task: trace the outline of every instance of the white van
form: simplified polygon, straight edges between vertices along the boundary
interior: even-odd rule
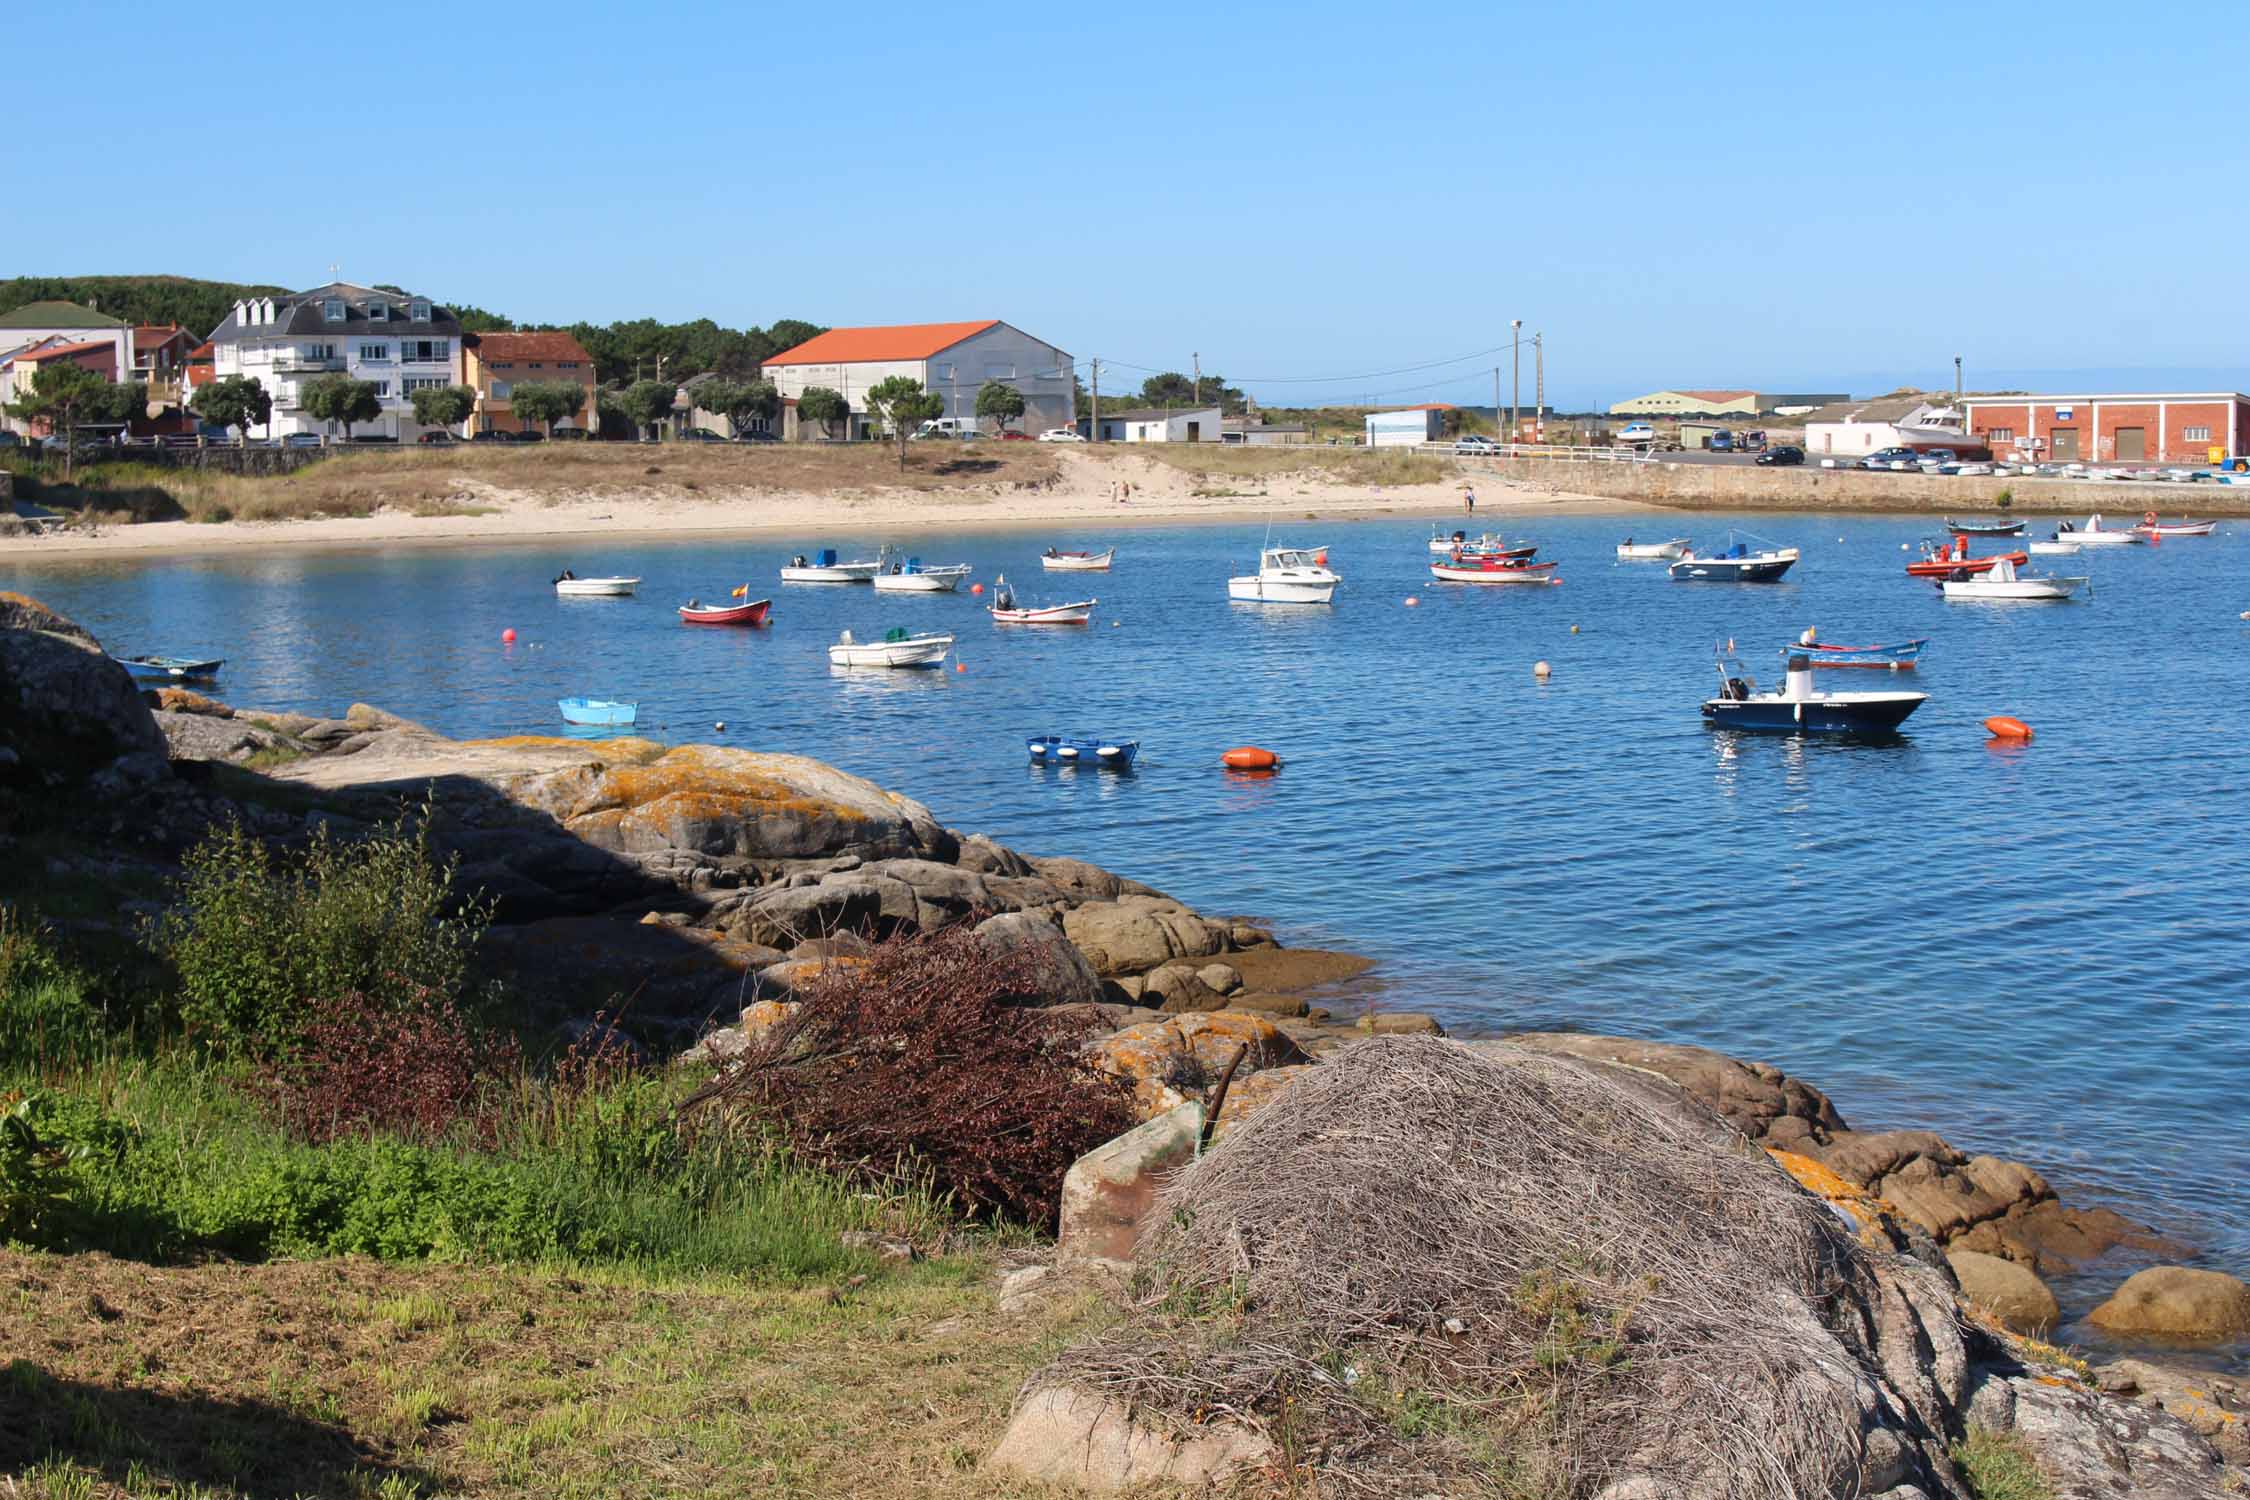
[[[980,435],[978,419],[971,417],[941,417],[923,422],[912,435],[913,440],[938,439],[956,439]]]

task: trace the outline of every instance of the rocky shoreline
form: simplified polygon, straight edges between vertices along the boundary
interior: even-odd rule
[[[806,757],[624,739],[596,742],[534,736],[461,742],[362,704],[333,719],[236,707],[169,687],[144,695],[84,631],[29,599],[0,594],[0,850],[20,833],[68,824],[73,852],[46,855],[51,881],[158,889],[182,848],[228,817],[278,843],[353,833],[418,809],[438,850],[495,903],[492,960],[560,1028],[583,1027],[622,998],[647,1044],[695,1058],[723,1058],[790,1012],[795,985],[886,937],[972,923],[983,940],[1034,955],[1048,1004],[1082,1007],[1101,1022],[1092,1060],[1131,1085],[1137,1117],[1151,1123],[1210,1107],[1222,1137],[1369,1037],[1443,1035],[1436,1017],[1383,1010],[1330,1015],[1321,990],[1366,968],[1365,959],[1284,948],[1260,921],[1198,912],[1152,888],[1075,859],[1027,854],[942,825],[926,807]],[[1507,1037],[1509,1056],[1540,1055],[1665,1090],[1721,1121],[1831,1208],[1870,1246],[1923,1262],[2000,1327],[2031,1335],[2052,1330],[2061,1311],[2042,1278],[2121,1248],[2175,1258],[2183,1248],[2110,1210],[2065,1205],[2034,1167],[1961,1151],[1930,1131],[1855,1132],[1820,1090],[1775,1068],[1690,1046],[1562,1032]],[[2213,1341],[2250,1334],[2250,1287],[2217,1272],[2161,1265],[2138,1273],[2089,1318],[2118,1339]],[[2091,1383],[2180,1417],[2230,1462],[2250,1461],[2250,1390],[2147,1360],[2106,1365]]]

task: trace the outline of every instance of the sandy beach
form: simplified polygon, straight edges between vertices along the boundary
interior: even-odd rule
[[[640,477],[605,491],[549,493],[462,476],[444,505],[381,509],[370,515],[283,520],[165,521],[110,525],[0,541],[0,558],[10,561],[135,556],[189,556],[257,549],[402,547],[524,543],[611,536],[635,540],[785,534],[810,548],[838,535],[914,530],[1054,527],[1074,533],[1158,524],[1254,522],[1263,519],[1429,518],[1478,531],[1490,516],[1654,512],[1664,507],[1562,491],[1546,485],[1478,477],[1474,514],[1465,510],[1461,475],[1421,484],[1357,484],[1311,469],[1240,475],[1200,473],[1134,455],[1064,450],[1051,477],[1030,483],[992,482],[918,488],[861,485],[827,490],[711,485]],[[1131,484],[1130,500],[1116,498],[1123,484]]]

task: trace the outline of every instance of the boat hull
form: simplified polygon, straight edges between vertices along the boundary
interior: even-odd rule
[[[771,608],[771,599],[763,599],[736,606],[704,608],[679,607],[678,612],[683,623],[688,625],[757,627],[766,624]]]
[[[1792,548],[1776,553],[1739,558],[1700,558],[1689,556],[1673,562],[1668,570],[1671,577],[1678,581],[1710,581],[1756,583],[1767,583],[1779,581],[1799,558],[1799,550]]]
[[[2213,533],[2217,522],[2202,522],[2204,523],[2144,524],[2134,529],[2138,532],[2151,538],[2197,536],[2207,536]]]
[[[2019,578],[2011,580],[1976,579],[1942,582],[1940,586],[1946,599],[2004,601],[2056,601],[2068,599],[2089,582],[2087,578]]]
[[[1046,554],[1041,559],[1043,568],[1048,571],[1083,572],[1109,572],[1114,556],[1114,548],[1095,554]]]
[[[971,571],[965,566],[908,573],[878,574],[872,580],[877,591],[884,592],[930,593],[955,592]]]
[[[1555,563],[1517,563],[1487,567],[1464,559],[1448,562],[1434,562],[1429,565],[1432,577],[1440,581],[1478,585],[1542,585],[1559,583]]]
[[[851,584],[871,581],[876,575],[880,565],[873,562],[825,566],[785,566],[780,571],[781,582],[790,583],[831,584]]]
[[[1618,544],[1615,552],[1619,561],[1674,561],[1684,556],[1691,544],[1689,539],[1682,538],[1663,542],[1643,544],[1626,543]]]
[[[2028,522],[2020,519],[2006,522],[1957,522],[1948,517],[1945,523],[1947,531],[1959,535],[1999,537],[2023,535]]]
[[[1331,603],[1340,580],[1277,579],[1252,575],[1229,578],[1229,599],[1236,602],[1319,605]]]
[[[1027,749],[1031,763],[1043,765],[1092,765],[1111,770],[1130,770],[1137,758],[1138,742],[1131,740],[1112,740],[1093,737],[1069,737],[1048,735],[1027,739]]]
[[[940,666],[954,643],[953,635],[915,637],[899,641],[840,643],[828,648],[832,666],[888,668],[926,668]]]
[[[583,726],[630,727],[637,722],[637,703],[608,700],[575,698],[558,700],[558,709],[565,722]]]
[[[148,656],[139,658],[111,657],[138,681],[164,681],[213,678],[217,676],[223,666],[223,659],[197,660]]]
[[[2022,566],[2029,561],[2027,552],[2018,551],[2013,553],[1981,557],[1947,558],[1927,558],[1905,565],[1908,576],[1931,578],[1945,578],[1957,573],[1981,574],[1990,571],[2003,557],[2014,566]]]
[[[1043,608],[1020,608],[1006,609],[991,607],[988,612],[996,624],[1053,625],[1082,625],[1087,624],[1098,599]]]
[[[1756,697],[1746,700],[1712,699],[1702,703],[1703,718],[1714,727],[1757,732],[1804,733],[1880,734],[1895,730],[1927,700],[1922,693],[1823,694],[1815,698]]]
[[[641,579],[637,577],[611,577],[607,578],[572,579],[558,580],[554,585],[557,595],[563,597],[619,597],[633,595]]]

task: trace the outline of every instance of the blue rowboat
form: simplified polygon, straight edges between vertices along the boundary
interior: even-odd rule
[[[1106,769],[1130,770],[1137,756],[1139,741],[1047,735],[1029,737],[1026,742],[1030,759],[1035,764],[1060,765],[1092,764]]]
[[[205,679],[217,677],[224,659],[189,659],[144,655],[136,657],[112,657],[137,680],[165,681],[187,679]]]
[[[637,703],[576,697],[558,700],[558,706],[565,721],[572,724],[606,726],[633,726],[637,718]]]
[[[1885,668],[1892,670],[1913,669],[1928,642],[1927,638],[1916,638],[1901,643],[1849,646],[1809,642],[1794,643],[1781,649],[1782,656],[1804,655],[1813,668],[1846,667]]]

